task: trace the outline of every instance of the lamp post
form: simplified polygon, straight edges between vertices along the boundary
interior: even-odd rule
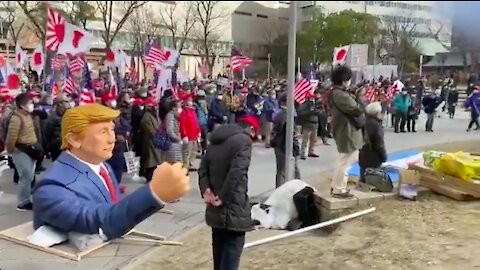
[[[295,63],[296,41],[296,31],[297,11],[298,1],[290,1],[289,28],[288,58],[287,80],[288,86],[287,107],[286,130],[286,148],[285,155],[286,181],[293,179],[294,166],[293,147],[294,125],[294,96],[295,74]]]

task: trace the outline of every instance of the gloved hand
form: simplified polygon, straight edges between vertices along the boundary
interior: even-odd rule
[[[159,199],[165,202],[172,202],[179,199],[185,195],[190,189],[190,180],[186,169],[182,167],[182,164],[178,162],[172,165],[166,162],[164,162],[156,168],[153,174],[152,179],[149,184],[152,190]]]

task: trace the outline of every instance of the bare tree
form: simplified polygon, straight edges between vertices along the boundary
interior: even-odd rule
[[[26,25],[25,21],[20,20],[22,19],[19,15],[14,5],[11,1],[2,1],[0,5],[4,10],[3,16],[1,12],[0,15],[0,19],[7,24],[8,29],[7,30],[11,39],[13,42],[13,44],[16,44],[19,38],[20,34]]]
[[[160,14],[160,21],[161,23],[172,38],[174,49],[178,50],[181,53],[184,48],[186,40],[188,36],[192,30],[195,24],[195,17],[193,16],[194,8],[194,3],[190,2],[185,2],[177,3],[169,5]],[[183,13],[177,8],[182,7],[179,5],[183,5],[184,13],[179,16],[179,13]]]
[[[47,7],[48,3],[43,1],[16,1],[18,5],[28,20],[29,24],[27,25],[35,34],[40,40],[45,41],[45,27],[47,19]]]
[[[163,28],[160,22],[159,18],[156,14],[148,5],[145,5],[139,8],[130,16],[126,25],[126,29],[131,33],[130,37],[130,41],[133,49],[132,53],[136,56],[141,56],[144,54],[144,47],[146,43],[156,38]],[[146,67],[145,59],[142,57],[141,58],[144,71]]]
[[[63,15],[72,23],[80,26],[86,29],[87,21],[95,19],[96,7],[89,1],[65,1],[65,6],[63,10]]]
[[[413,61],[416,63],[416,57],[418,54],[417,44],[414,39],[414,35],[417,27],[417,23],[409,17],[398,16],[383,21],[384,25],[383,41],[385,48],[388,53],[388,56],[393,57],[398,67],[398,73],[400,77],[405,70],[406,66]]]
[[[215,61],[217,56],[216,45],[220,37],[219,32],[221,28],[222,20],[226,16],[222,9],[220,1],[193,1],[193,10],[194,16],[197,26],[194,31],[194,36],[197,40],[196,49],[202,58],[202,62],[206,62],[209,69],[209,73],[212,74]]]
[[[130,16],[139,8],[146,4],[148,2],[146,1],[96,1],[98,11],[101,15],[102,20],[104,27],[104,31],[102,37],[105,43],[107,49],[109,49],[117,36],[119,32],[127,21]]]

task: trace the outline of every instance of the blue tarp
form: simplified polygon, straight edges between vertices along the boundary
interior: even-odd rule
[[[388,154],[387,162],[391,162],[393,161],[402,159],[417,155],[422,152],[415,150],[406,150],[408,151],[403,151],[395,152],[389,155]],[[398,182],[399,178],[399,173],[397,169],[386,167],[386,171],[390,176],[392,180],[392,182]],[[351,176],[357,176],[357,178],[360,174],[360,169],[358,163],[354,163],[348,172],[350,177]]]

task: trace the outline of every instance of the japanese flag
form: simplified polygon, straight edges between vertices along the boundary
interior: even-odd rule
[[[341,47],[337,47],[334,49],[333,62],[333,66],[340,65],[344,65],[346,61],[348,53],[350,46],[348,45],[346,46]]]
[[[63,54],[72,57],[78,54],[87,52],[88,51],[93,40],[93,38],[86,30],[69,23],[65,23],[65,34],[63,40],[58,49],[58,54]]]
[[[117,98],[118,94],[118,90],[116,82],[112,72],[110,68],[110,82],[111,84],[109,92],[111,97]]]
[[[27,53],[21,47],[19,43],[17,43],[16,46],[15,53],[16,67],[18,68],[22,68],[27,58]]]
[[[30,65],[32,69],[33,70],[34,70],[40,75],[44,67],[45,63],[45,56],[43,52],[43,47],[40,43],[35,50],[34,50],[30,60]]]
[[[162,48],[164,61],[162,61],[159,65],[158,63],[156,69],[162,69],[162,66],[168,67],[173,66],[176,64],[180,55],[179,51],[178,51],[174,49],[166,48]]]

